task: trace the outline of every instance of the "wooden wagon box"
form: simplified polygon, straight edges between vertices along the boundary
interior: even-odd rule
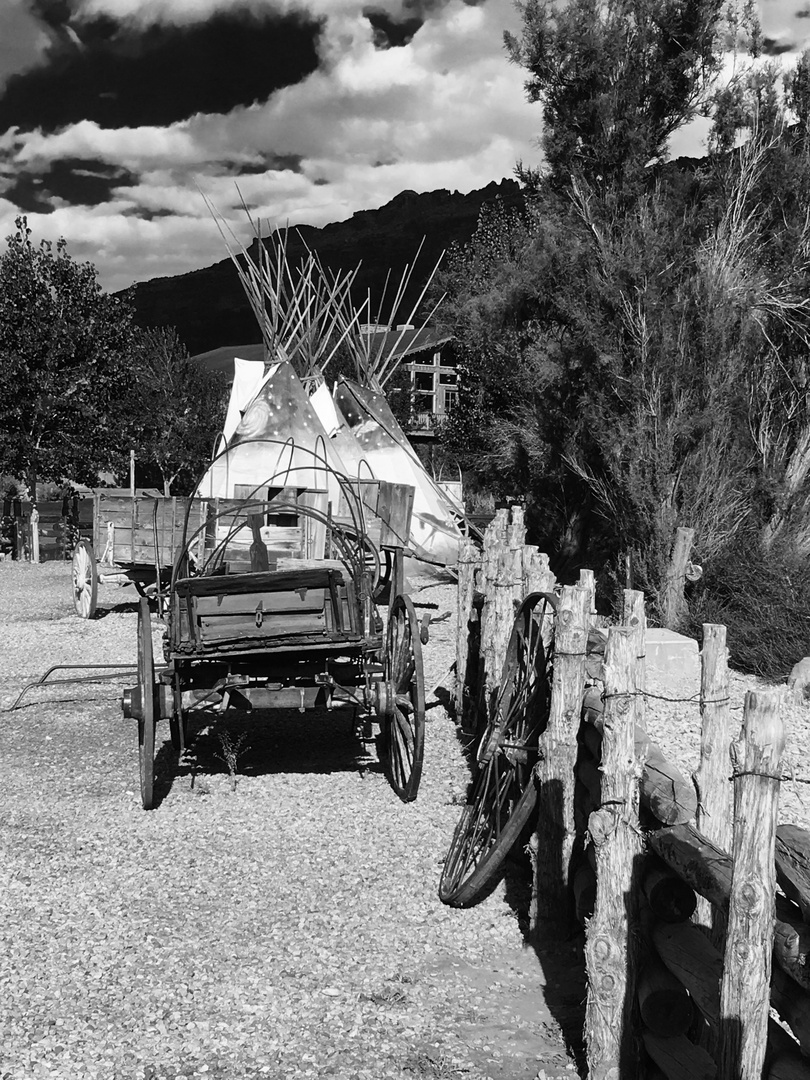
[[[102,564],[155,565],[156,554],[162,568],[171,567],[178,549],[183,545],[184,525],[188,509],[188,537],[200,530],[201,544],[208,512],[208,500],[196,498],[166,497],[155,490],[137,489],[134,499],[129,489],[94,489],[93,548]]]
[[[408,548],[414,497],[415,492],[413,486],[378,480],[352,480],[352,486],[358,494],[363,509],[365,532],[379,549]],[[351,517],[347,501],[344,495],[334,515],[334,521],[352,528],[354,523]]]

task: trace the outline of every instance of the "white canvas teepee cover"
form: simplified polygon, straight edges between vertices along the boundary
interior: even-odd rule
[[[266,488],[289,486],[316,491],[327,491],[330,499],[337,501],[340,489],[333,473],[346,474],[346,469],[312,407],[303,386],[289,362],[273,365],[246,408],[225,452],[212,464],[197,490],[201,497],[235,498],[254,492],[261,498]]]
[[[427,473],[392,413],[384,394],[376,392],[344,379],[335,387],[335,403],[372,468],[377,479],[412,485],[415,490],[410,542],[419,558],[444,565],[453,565],[457,562],[459,546],[463,538],[453,514],[452,506]]]
[[[245,410],[257,393],[265,377],[265,364],[259,360],[250,361],[234,357],[234,375],[226,417],[223,428],[223,433],[226,443],[230,442],[240,423]]]

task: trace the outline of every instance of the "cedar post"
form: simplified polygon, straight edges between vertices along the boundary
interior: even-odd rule
[[[730,737],[729,688],[725,625],[704,624],[701,663],[700,707],[702,720],[700,765],[693,777],[698,798],[696,827],[718,847],[726,851],[732,851],[732,837],[731,789],[728,778]],[[711,939],[718,948],[723,949],[725,934],[725,918],[705,898],[699,898],[695,921],[711,929]]]
[[[548,554],[540,553],[537,546],[528,545],[524,546],[523,568],[523,587],[524,597],[534,592],[552,592],[556,583],[555,576],[550,568]]]
[[[579,587],[585,589],[589,595],[589,625],[594,627],[596,620],[595,587],[595,577],[594,570],[581,568],[578,583]]]
[[[742,741],[733,745],[734,789],[733,867],[721,996],[721,1017],[719,1075],[722,1080],[760,1080],[766,1051],[775,907],[774,896],[776,883],[774,855],[782,756],[786,737],[780,714],[783,702],[783,690],[747,692],[745,700]]]
[[[465,688],[469,688],[468,665],[470,634],[470,623],[473,616],[473,602],[476,571],[480,564],[479,552],[474,543],[468,538],[460,549],[457,566],[458,578],[457,598],[456,671],[455,700],[457,721],[463,722],[465,707]]]
[[[631,1024],[634,1002],[639,883],[642,843],[638,819],[640,766],[634,751],[635,706],[638,700],[634,693],[633,674],[636,656],[632,636],[625,628],[612,628],[608,635],[605,658],[605,701],[602,749],[602,805],[589,819],[589,835],[595,847],[597,883],[595,910],[586,930],[585,956],[588,979],[585,1030],[589,1080],[629,1080],[637,1074],[638,1062]]]
[[[513,566],[512,552],[507,549],[502,551],[498,564],[496,579],[494,583],[494,598],[491,610],[491,617],[488,621],[487,628],[489,638],[486,655],[489,657],[490,669],[487,675],[486,691],[488,704],[499,688],[508,644],[514,622],[515,615],[512,590],[513,586],[512,570]]]
[[[636,722],[641,729],[646,729],[646,702],[643,695],[646,688],[646,626],[645,597],[642,591],[629,589],[624,591],[622,624],[628,628],[634,643],[635,655],[633,682],[638,695],[636,703]]]
[[[677,528],[666,576],[663,610],[664,623],[667,628],[678,631],[687,616],[687,607],[684,595],[684,585],[686,578],[686,569],[694,536],[694,528]]]
[[[576,735],[580,722],[584,686],[589,610],[589,594],[579,587],[565,586],[562,591],[554,626],[554,656],[550,711],[546,729],[540,737],[539,758],[536,773],[539,785],[538,827],[532,842],[536,871],[535,891],[537,915],[542,918],[566,918],[572,913],[569,886],[570,865],[575,835],[574,810],[575,765],[577,753]]]
[[[513,599],[519,604],[524,599],[523,584],[524,571],[523,566],[526,530],[523,521],[523,513],[522,508],[515,506],[512,510],[512,523],[508,526],[507,544],[509,552],[509,568],[511,577]]]
[[[498,510],[496,516],[487,528],[484,537],[479,589],[484,598],[481,612],[480,631],[478,694],[479,704],[483,702],[485,707],[488,701],[485,691],[492,678],[492,661],[488,651],[488,645],[491,639],[491,630],[490,623],[493,617],[495,586],[499,558],[505,542],[505,527],[502,516],[508,511]]]

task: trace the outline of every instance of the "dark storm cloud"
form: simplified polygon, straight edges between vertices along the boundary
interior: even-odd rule
[[[778,56],[791,51],[796,47],[795,41],[776,40],[768,37],[764,37],[762,43],[762,51],[765,55]]]
[[[125,169],[94,160],[76,159],[65,159],[52,162],[48,169],[35,172],[17,171],[9,186],[4,189],[3,195],[25,213],[48,213],[58,205],[92,206],[109,201],[118,187],[131,185],[137,182],[137,176]]]
[[[374,43],[377,48],[399,47],[408,44],[423,24],[424,20],[421,16],[406,17],[396,21],[389,13],[381,9],[367,7],[363,9],[363,14],[373,28],[374,34]]]
[[[283,155],[264,154],[255,161],[237,166],[233,171],[235,175],[259,175],[271,171],[290,171],[296,173],[302,173],[303,156],[294,154]]]
[[[810,18],[810,8],[804,8],[795,12],[795,18],[800,19],[805,19]]]
[[[51,40],[43,64],[10,78],[0,96],[0,133],[13,126],[26,130],[40,128],[50,132],[83,119],[108,128],[168,125],[199,113],[225,114],[237,106],[266,101],[277,89],[295,84],[318,67],[317,42],[323,23],[307,15],[264,15],[260,18],[245,11],[214,14],[207,21],[186,26],[156,24],[141,28],[106,17],[71,22],[67,0],[37,0],[37,13],[50,30]]]

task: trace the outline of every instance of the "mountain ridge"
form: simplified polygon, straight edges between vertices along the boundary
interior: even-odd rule
[[[374,314],[380,302],[387,273],[392,273],[388,293],[394,292],[405,266],[413,262],[422,239],[424,243],[399,312],[384,312],[385,317],[406,318],[442,252],[454,243],[466,243],[474,233],[482,207],[499,199],[505,206],[522,207],[525,203],[518,181],[506,178],[466,194],[446,189],[419,193],[405,189],[379,209],[357,211],[344,221],[319,227],[303,224],[290,229],[287,245],[288,259],[297,264],[309,249],[316,252],[327,269],[346,272],[361,264],[353,290],[354,303],[359,306],[370,292]],[[171,277],[158,277],[137,284],[128,290],[136,311],[137,321],[144,326],[174,326],[192,354],[236,343],[260,342],[261,334],[229,256],[213,265]]]

